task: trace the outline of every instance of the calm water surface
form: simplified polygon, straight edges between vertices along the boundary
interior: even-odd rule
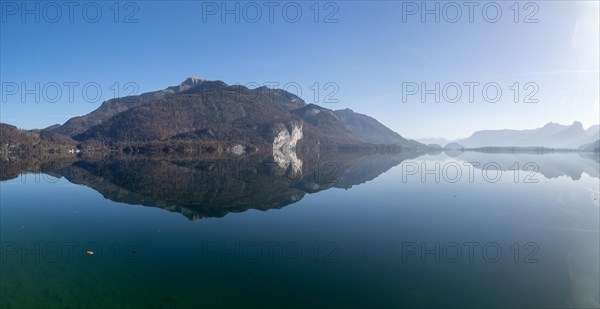
[[[318,162],[304,162],[301,174],[283,170],[267,161],[249,162],[198,162],[168,159],[140,158],[123,160],[77,161],[20,168],[5,174],[1,186],[1,237],[0,308],[82,307],[246,307],[553,307],[599,307],[599,156],[584,154],[514,154],[444,153],[423,155],[381,155],[335,158]]]

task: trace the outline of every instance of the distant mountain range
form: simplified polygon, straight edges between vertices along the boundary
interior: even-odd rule
[[[503,147],[538,147],[558,149],[593,149],[594,142],[600,141],[600,131],[598,125],[594,125],[586,129],[584,129],[581,123],[577,121],[570,125],[563,125],[556,123],[549,123],[540,128],[527,130],[485,130],[477,131],[467,138],[455,140],[452,145],[455,149],[457,144],[464,148]],[[444,146],[452,142],[442,139],[417,139],[418,141],[428,144],[434,143]],[[592,145],[588,147],[581,147],[584,145]]]
[[[591,143],[580,146],[579,149],[580,150],[591,152],[600,152],[600,139]]]
[[[44,132],[44,136],[63,135],[62,145],[77,145],[81,148],[91,145],[133,151],[172,151],[231,152],[239,155],[246,152],[269,151],[280,152],[279,156],[287,157],[296,146],[309,152],[321,149],[372,148],[382,144],[396,146],[401,149],[425,147],[420,143],[406,139],[369,116],[353,112],[349,109],[335,111],[312,104],[307,104],[299,97],[284,90],[261,87],[253,89],[238,85],[228,85],[221,81],[213,81],[196,78],[189,78],[180,84],[157,91],[105,101],[100,107],[89,114],[72,118],[62,125],[54,125],[35,132]],[[28,139],[16,136],[19,131],[6,124],[0,131],[0,142],[5,146],[18,140],[22,143]]]

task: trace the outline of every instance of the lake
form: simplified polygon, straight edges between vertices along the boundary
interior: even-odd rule
[[[148,308],[219,307],[314,307],[373,308],[420,307],[535,308],[598,307],[600,303],[599,166],[598,154],[568,153],[487,154],[474,152],[438,153],[422,154],[411,153],[363,155],[337,154],[304,161],[299,171],[265,159],[197,161],[185,158],[125,156],[117,159],[82,160],[75,157],[52,161],[3,158],[2,167],[0,222],[1,243],[0,308],[68,307],[89,308],[144,307]]]

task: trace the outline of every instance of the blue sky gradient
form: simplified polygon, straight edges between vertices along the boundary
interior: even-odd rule
[[[334,109],[349,108],[374,117],[408,138],[435,137],[455,138],[466,137],[476,130],[505,128],[522,129],[539,127],[548,122],[570,123],[580,121],[587,127],[599,122],[599,7],[597,1],[533,1],[534,7],[525,8],[525,2],[519,3],[519,22],[514,21],[513,1],[497,1],[503,12],[495,24],[485,20],[480,8],[487,2],[478,2],[472,24],[468,19],[468,10],[461,1],[463,16],[455,23],[444,21],[455,15],[450,7],[444,16],[442,9],[448,2],[440,2],[440,23],[435,22],[435,15],[407,15],[407,2],[381,1],[323,2],[319,2],[319,22],[315,22],[313,2],[298,2],[303,14],[295,24],[285,19],[295,16],[291,9],[286,16],[280,9],[285,2],[276,7],[270,23],[265,2],[252,2],[262,6],[262,15],[255,24],[249,21],[255,15],[250,6],[245,16],[243,9],[249,2],[227,2],[228,9],[240,5],[239,24],[233,16],[207,15],[207,7],[216,3],[220,11],[221,3],[192,1],[169,2],[165,1],[135,2],[135,7],[126,7],[127,2],[119,2],[119,15],[116,23],[113,2],[97,2],[103,11],[97,23],[85,21],[83,11],[76,9],[71,23],[65,6],[56,24],[45,20],[54,16],[52,9],[40,13],[40,23],[34,21],[35,15],[22,16],[6,1],[2,1],[0,47],[2,94],[0,120],[24,128],[42,128],[90,112],[115,93],[111,86],[118,82],[121,96],[135,89],[138,94],[178,84],[190,75],[233,83],[278,83],[282,86],[291,82],[299,84],[305,101]],[[463,95],[457,103],[435,102],[434,95],[427,95],[424,104],[419,94],[410,96],[403,103],[403,84],[414,83],[432,88],[437,81],[441,87],[450,83],[478,82],[473,103],[467,102],[467,87],[462,87]],[[9,85],[25,85],[30,89],[40,82],[40,89],[52,82],[59,83],[80,82],[70,103],[66,86],[62,86],[62,96],[54,103],[45,101],[43,93],[37,104],[34,95],[21,96],[21,89],[15,95]],[[489,103],[481,96],[481,86],[487,83],[496,83],[503,91],[497,103]],[[98,83],[103,96],[92,103],[86,101],[81,92],[83,84]],[[339,90],[332,97],[338,103],[323,103],[325,98],[334,88],[323,89],[327,82],[334,82]],[[508,88],[519,82],[519,103],[514,103],[514,91]],[[525,96],[534,90],[534,85],[536,103],[524,103]],[[522,22],[533,11],[537,23]],[[134,23],[122,22],[135,9]],[[137,88],[122,89],[129,82],[135,83]],[[320,92],[315,101],[315,83],[319,84]],[[26,3],[30,9],[45,2]],[[429,8],[435,8],[435,2],[428,2]],[[526,83],[535,84],[523,90]],[[21,2],[15,2],[21,11]]]

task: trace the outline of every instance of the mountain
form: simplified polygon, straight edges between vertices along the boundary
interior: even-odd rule
[[[600,140],[597,140],[593,142],[588,144],[585,144],[579,147],[579,150],[593,152],[600,152]]]
[[[570,125],[563,125],[555,123],[549,123],[541,128],[526,130],[484,130],[475,132],[468,138],[458,140],[456,141],[467,148],[494,147],[536,147],[577,149],[580,145],[592,142],[600,137],[598,126],[593,126],[585,130],[580,122],[577,121]]]
[[[341,120],[334,111],[319,106],[314,104],[308,104],[308,105],[291,111],[292,114],[302,119],[304,123],[308,124],[307,129],[314,134],[320,136],[320,140],[319,144],[324,143],[335,143],[356,144],[369,143],[369,141],[361,139],[360,137],[355,135]],[[372,140],[371,143],[375,144]]]
[[[36,130],[22,130],[12,125],[0,123],[0,153],[16,152],[29,153],[37,151],[50,152],[62,152],[64,153],[76,147],[77,143],[78,142],[66,136],[52,132]]]
[[[415,138],[414,140],[420,143],[425,144],[432,144],[445,145],[452,142],[452,140],[444,139],[446,138]]]
[[[44,131],[53,131],[57,129],[62,126],[59,124],[55,124],[50,126],[49,126],[43,129],[40,130]]]
[[[223,88],[218,95],[213,95],[212,90],[223,85],[217,82],[210,82],[192,92],[188,91],[168,98],[154,100],[128,108],[105,120],[99,124],[73,137],[78,140],[95,139],[102,139],[108,141],[118,141],[163,140],[187,132],[192,132],[207,128],[228,125],[241,129],[257,130],[254,127],[273,122],[288,122],[293,118],[288,111],[290,107],[280,104],[274,104],[273,99],[266,92],[247,90],[239,91],[233,86]],[[302,106],[304,102],[298,101],[296,107]]]
[[[465,148],[464,146],[455,142],[453,142],[446,144],[444,147],[444,149],[455,150],[460,150]]]
[[[57,133],[69,136],[74,136],[83,132],[119,113],[154,100],[167,98],[195,87],[203,85],[205,80],[198,78],[190,77],[178,86],[173,86],[162,90],[151,92],[140,94],[142,95],[129,96],[121,98],[116,98],[103,102],[99,108],[86,115],[76,117],[69,119],[66,123],[61,126],[52,126],[46,129]]]
[[[92,142],[106,144],[114,148],[125,147],[133,149],[179,149],[201,144],[204,150],[211,149],[217,151],[237,147],[235,152],[276,150],[275,141],[279,139],[277,147],[288,144],[295,133],[294,149],[297,141],[299,147],[310,150],[326,148],[355,147],[362,148],[382,144],[392,144],[407,148],[417,148],[423,146],[417,142],[406,139],[370,117],[347,110],[335,111],[312,104],[307,104],[299,97],[283,90],[264,87],[252,89],[238,85],[228,85],[221,81],[212,81],[196,78],[189,78],[179,85],[135,96],[108,100],[96,110],[86,115],[70,119],[60,127],[53,126],[47,131],[66,135],[83,144]]]
[[[362,141],[370,143],[381,144],[390,144],[411,145],[415,147],[420,147],[419,143],[404,138],[399,134],[386,127],[375,119],[364,114],[356,113],[350,109],[347,108],[342,110],[336,110],[334,113],[351,132]]]

